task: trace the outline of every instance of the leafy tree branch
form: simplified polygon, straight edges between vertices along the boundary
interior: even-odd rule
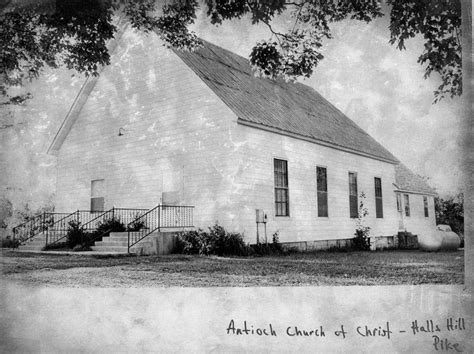
[[[216,26],[233,19],[249,18],[252,24],[264,23],[270,31],[270,39],[260,41],[251,49],[250,62],[258,75],[273,78],[282,77],[288,80],[311,76],[320,61],[324,58],[320,50],[324,41],[332,38],[330,24],[346,20],[354,20],[368,23],[384,15],[380,2],[375,0],[258,0],[169,0],[163,3],[157,0],[43,0],[37,4],[14,7],[16,1],[11,1],[9,6],[0,10],[0,104],[22,104],[29,98],[29,94],[9,96],[9,88],[23,85],[26,81],[38,78],[45,67],[55,68],[64,67],[89,75],[98,75],[99,67],[110,64],[110,55],[106,44],[118,32],[118,19],[128,21],[132,27],[145,32],[155,31],[168,46],[185,50],[195,50],[202,44],[196,34],[188,29],[196,20],[198,11],[203,10],[210,22]],[[424,77],[428,78],[434,72],[440,75],[441,84],[434,93],[436,103],[445,96],[455,97],[462,94],[461,43],[461,6],[459,0],[411,0],[403,1],[387,0],[390,10],[390,43],[401,50],[405,49],[405,42],[416,36],[423,36],[425,43],[417,62],[425,67]],[[274,28],[273,20],[281,16],[287,16],[294,20],[287,30],[279,31]]]

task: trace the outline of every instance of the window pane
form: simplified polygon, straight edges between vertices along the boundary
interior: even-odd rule
[[[376,177],[375,180],[375,196],[381,198],[382,196],[382,190],[381,183],[381,179]]]
[[[357,196],[357,177],[355,173],[349,173],[349,189],[350,195],[354,195]]]
[[[91,205],[90,210],[94,212],[104,211],[104,198],[102,197],[98,197],[94,198],[91,198]]]
[[[288,186],[288,178],[287,161],[283,160],[274,159],[274,169],[275,191],[275,212],[277,216],[288,216],[289,214]]]
[[[429,217],[428,205],[428,201],[427,197],[423,197],[424,207],[424,213],[425,217]]]
[[[353,218],[357,218],[358,216],[358,200],[357,196],[350,195],[350,217]]]
[[[383,208],[382,193],[382,189],[381,178],[374,177],[375,191],[376,211],[376,218],[383,218]]]
[[[382,198],[376,198],[376,218],[383,218],[383,205]]]
[[[327,192],[327,172],[326,168],[321,167],[317,167],[317,190],[320,191]]]
[[[317,193],[318,211],[318,217],[327,217],[328,215],[328,202],[327,193],[325,192],[319,192]]]
[[[350,217],[353,218],[357,218],[358,216],[358,206],[357,185],[357,177],[356,173],[353,173],[349,172],[349,191],[350,213]]]
[[[410,216],[410,210],[409,199],[409,195],[405,194],[404,196],[405,202],[405,214],[406,216]]]
[[[316,167],[317,177],[317,197],[318,217],[328,217],[328,207],[327,184],[327,169],[323,167]]]
[[[91,183],[91,197],[104,197],[105,193],[105,186],[104,179],[99,179],[101,180],[92,180]]]

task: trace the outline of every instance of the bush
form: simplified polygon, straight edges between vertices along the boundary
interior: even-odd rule
[[[117,218],[113,217],[103,221],[99,223],[96,230],[90,233],[84,232],[84,240],[82,244],[84,247],[88,247],[96,241],[101,241],[104,236],[108,236],[112,232],[124,232],[128,230],[123,223]],[[85,250],[84,248],[80,250]]]
[[[147,226],[144,220],[140,219],[137,219],[141,216],[140,215],[138,212],[136,215],[135,213],[134,219],[127,227],[127,231],[134,232],[139,231],[142,229],[147,227]]]
[[[6,238],[1,240],[1,247],[4,248],[18,248],[20,241],[15,239],[16,240],[14,240],[9,237]]]
[[[191,231],[178,235],[174,253],[209,255],[216,255],[220,256],[229,255],[239,255],[237,256],[247,255],[249,251],[248,247],[243,240],[243,236],[239,233],[229,233],[221,226],[217,224],[209,228],[209,232],[205,232],[201,228],[196,231]]]
[[[199,254],[200,246],[200,236],[203,231],[201,228],[196,231],[190,231],[178,234],[173,252],[173,253],[184,254]]]
[[[81,225],[81,222],[73,220],[68,222],[69,225],[66,237],[68,247],[71,248],[86,241],[86,233],[83,229]]]
[[[127,231],[127,230],[124,224],[117,218],[113,217],[109,219],[107,219],[99,223],[97,228],[95,232],[93,232],[97,235],[109,235],[110,232],[123,232]]]
[[[266,244],[268,243],[260,243],[253,245],[250,246],[251,250],[254,255],[264,256],[265,255],[272,255],[281,254],[285,253],[280,243],[279,242],[278,231],[273,234],[272,239],[272,243]]]
[[[353,244],[353,248],[356,250],[370,250],[370,243],[369,232],[370,228],[368,227],[363,227],[356,230],[355,236],[352,240]]]
[[[54,250],[58,250],[69,249],[69,245],[67,241],[63,242],[59,242],[48,244],[41,250],[47,251]]]
[[[365,226],[365,217],[369,215],[368,210],[365,206],[365,199],[366,197],[364,192],[361,192],[357,218],[355,236],[352,240],[353,240],[353,246],[355,250],[360,250],[365,251],[370,250],[370,240],[369,236],[370,228],[371,227]]]

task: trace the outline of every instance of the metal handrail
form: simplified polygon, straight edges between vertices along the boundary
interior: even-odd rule
[[[100,218],[102,218],[111,212],[113,216],[114,210],[116,208],[112,207],[112,208],[104,212],[92,219],[82,225],[83,230],[84,229],[87,229],[88,225],[91,224]]]
[[[193,227],[193,212],[194,206],[181,206],[157,205],[157,206],[131,222],[127,226],[128,231],[127,244],[127,252],[130,253],[130,248],[145,238],[152,233],[163,228],[182,228]],[[146,227],[137,231],[131,231],[129,227],[142,219],[144,219],[143,223]],[[167,215],[165,220],[164,216],[164,212],[168,210],[173,210],[175,211],[174,215]],[[168,223],[163,224],[162,218],[164,222],[170,222],[169,217],[171,216],[174,221],[171,225]],[[181,215],[183,210],[185,215]],[[176,214],[179,214],[177,218]],[[134,237],[132,238],[132,232]]]
[[[67,232],[68,228],[62,229],[57,229],[56,225],[64,226],[65,224],[65,220],[66,220],[71,217],[76,216],[75,220],[79,223],[80,222],[79,218],[79,214],[80,210],[77,210],[60,219],[55,222],[54,222],[52,226],[46,230],[46,240],[45,245],[51,245],[57,243],[61,240],[67,237]],[[59,231],[66,231],[66,234],[65,234],[51,242],[47,242],[50,241],[51,234],[49,233],[53,232],[56,232]],[[67,221],[68,227],[70,222],[75,219]]]
[[[115,218],[117,216],[118,220],[120,221],[127,218],[126,212],[134,212],[138,213],[148,211],[148,209],[134,208],[117,208],[113,207],[113,208],[105,212],[96,218],[88,222],[90,223],[96,219],[106,216],[108,214],[112,213],[112,218]],[[94,244],[93,243],[98,240],[102,240],[103,237],[108,235],[112,232],[113,228],[109,228],[100,234],[95,235],[87,240],[82,242],[82,246]],[[128,225],[133,223],[133,221],[127,224],[126,229],[128,231]],[[134,220],[140,217],[141,215],[132,218]],[[87,225],[86,223],[83,227]]]
[[[49,219],[53,218],[53,224],[54,222],[54,216],[59,215],[68,215],[69,213],[42,212],[42,214],[35,216],[31,219],[16,226],[12,229],[13,233],[13,240],[17,239],[17,236],[22,228],[28,236],[26,237],[19,237],[18,239],[20,243],[24,243],[33,238],[42,232],[46,231],[52,225],[48,225],[52,221]],[[35,225],[37,227],[35,230]]]

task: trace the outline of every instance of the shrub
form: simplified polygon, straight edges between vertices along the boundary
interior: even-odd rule
[[[200,248],[200,235],[204,232],[201,228],[196,231],[190,231],[178,234],[173,252],[173,253],[186,254],[199,254]]]
[[[272,235],[272,243],[260,243],[253,245],[250,246],[253,254],[261,256],[266,255],[273,255],[286,253],[279,242],[278,231]]]
[[[107,235],[111,232],[123,232],[127,231],[127,230],[124,224],[117,218],[113,217],[109,219],[107,219],[99,223],[97,228],[95,232],[93,232],[97,235],[103,235],[103,236]]]
[[[65,242],[59,242],[48,244],[41,250],[45,250],[44,251],[63,249],[68,249],[69,247],[69,245],[67,241],[63,241]]]
[[[68,247],[71,248],[86,241],[86,233],[83,229],[81,225],[81,222],[73,220],[68,222],[69,225],[66,237]]]
[[[370,227],[364,225],[365,223],[365,218],[368,214],[368,210],[365,206],[365,193],[362,192],[360,195],[360,200],[358,213],[358,217],[356,223],[356,227],[355,236],[353,239],[353,246],[355,250],[370,250],[370,239],[369,237]]]
[[[19,240],[14,240],[9,237],[6,238],[1,240],[1,247],[4,248],[16,248],[19,246],[20,242]]]
[[[370,250],[370,243],[369,232],[370,228],[368,227],[362,227],[364,228],[357,229],[355,235],[355,236],[352,241],[353,243],[353,248],[356,250]]]
[[[236,255],[240,256],[248,254],[248,247],[243,240],[243,236],[239,233],[228,233],[221,225],[216,224],[209,228],[209,232],[205,232],[201,228],[196,231],[191,231],[178,235],[177,241],[174,251],[176,253],[225,256],[223,255]]]
[[[140,215],[138,212],[136,215],[135,213],[134,219],[127,227],[127,231],[129,231],[134,232],[139,231],[147,226],[145,221],[142,219],[137,219],[141,216]]]

